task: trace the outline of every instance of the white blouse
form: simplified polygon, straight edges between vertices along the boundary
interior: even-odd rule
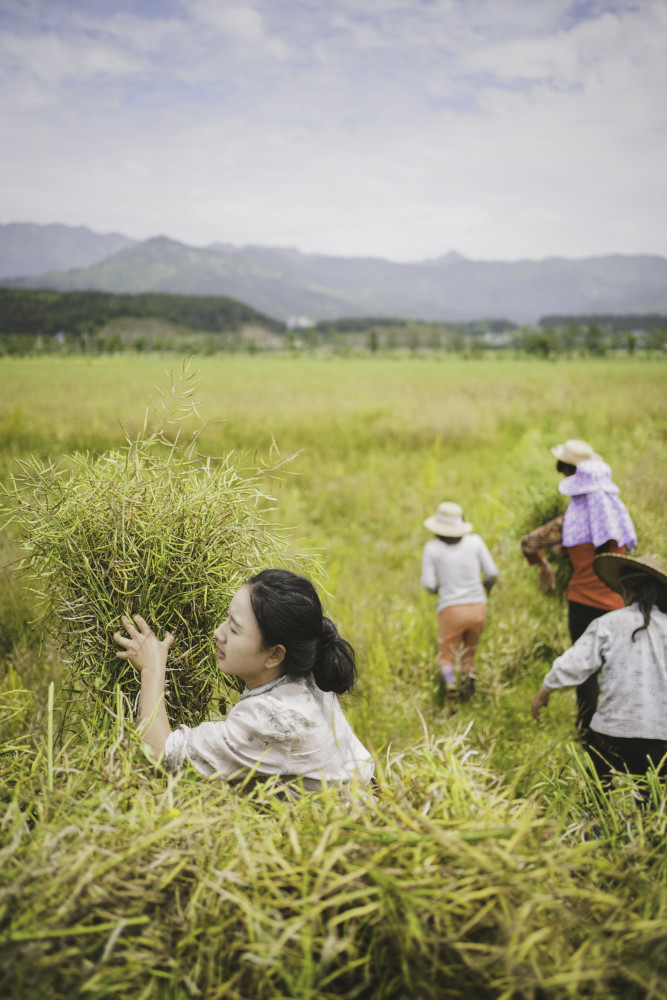
[[[242,778],[251,771],[258,775],[300,776],[307,791],[321,788],[323,782],[347,783],[355,779],[364,786],[370,782],[374,768],[372,757],[357,738],[342,711],[335,693],[321,691],[311,678],[294,680],[284,676],[258,688],[245,690],[237,704],[231,708],[224,720],[205,722],[194,728],[182,725],[168,735],[165,748],[168,766],[178,766],[186,759],[202,774],[227,779]]]
[[[600,669],[600,696],[596,711],[591,721],[591,728],[596,732],[617,737],[667,740],[667,615],[656,607],[652,608],[648,628],[640,630],[632,640],[633,631],[643,625],[643,615],[636,603],[628,607],[610,612],[594,620],[575,644],[555,660],[543,683],[548,691],[580,684]]]
[[[435,611],[440,612],[443,608],[455,605],[474,603],[486,603],[487,599],[484,585],[490,587],[499,575],[498,568],[482,538],[474,533],[462,537],[459,542],[450,545],[435,538],[426,543],[423,553],[421,587],[439,595]]]

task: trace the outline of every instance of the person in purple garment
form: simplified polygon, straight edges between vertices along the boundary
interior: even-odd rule
[[[540,567],[540,588],[546,591],[553,586],[554,572],[539,549],[549,548],[558,556],[568,558],[572,566],[572,574],[567,589],[569,631],[573,644],[595,618],[623,607],[622,597],[600,579],[593,569],[593,559],[602,553],[623,554],[636,548],[637,537],[634,525],[625,505],[620,499],[618,486],[612,482],[610,467],[584,442],[572,440],[551,450],[558,460],[558,469],[565,475],[559,485],[559,493],[571,497],[565,514],[526,534],[521,541],[521,548],[529,563],[537,563]],[[593,674],[577,687],[577,724],[584,745],[598,699],[598,678]]]

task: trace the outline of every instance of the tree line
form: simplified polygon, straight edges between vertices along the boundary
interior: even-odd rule
[[[0,354],[67,353],[117,353],[123,351],[167,351],[185,354],[212,354],[224,351],[284,349],[290,351],[329,351],[337,354],[397,352],[436,354],[446,352],[472,357],[505,350],[546,358],[561,356],[603,356],[610,352],[667,352],[667,317],[657,314],[644,315],[546,316],[534,326],[518,326],[507,319],[489,318],[464,322],[432,322],[382,317],[347,317],[315,323],[303,329],[285,331],[285,325],[239,301],[224,297],[176,295],[161,293],[122,294],[97,291],[61,291],[0,288]],[[169,324],[154,330],[148,322]]]
[[[546,357],[562,354],[569,355],[577,353],[593,356],[603,356],[610,351],[623,351],[633,355],[637,350],[664,351],[667,347],[667,317],[656,315],[647,316],[633,315],[629,316],[605,316],[545,317],[537,327],[522,327],[515,335],[516,346],[527,353]]]

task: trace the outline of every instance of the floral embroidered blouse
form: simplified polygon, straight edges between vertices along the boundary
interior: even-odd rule
[[[356,779],[363,786],[370,782],[374,768],[372,757],[355,735],[334,693],[321,691],[311,678],[294,680],[285,675],[257,689],[246,689],[224,720],[205,722],[196,727],[180,726],[168,735],[165,750],[167,764],[177,766],[186,759],[202,774],[230,780],[243,778],[251,772],[257,775],[280,775],[286,778],[301,777],[306,791],[321,788],[323,783],[348,783]]]

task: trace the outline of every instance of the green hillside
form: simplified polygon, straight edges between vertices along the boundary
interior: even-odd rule
[[[191,296],[160,293],[120,294],[98,291],[80,291],[64,292],[7,288],[0,288],[0,335],[52,336],[61,331],[67,334],[79,335],[99,330],[111,321],[120,317],[128,317],[140,319],[152,318],[183,327],[215,333],[235,332],[247,323],[279,332],[283,331],[283,324],[234,299],[216,296]]]

